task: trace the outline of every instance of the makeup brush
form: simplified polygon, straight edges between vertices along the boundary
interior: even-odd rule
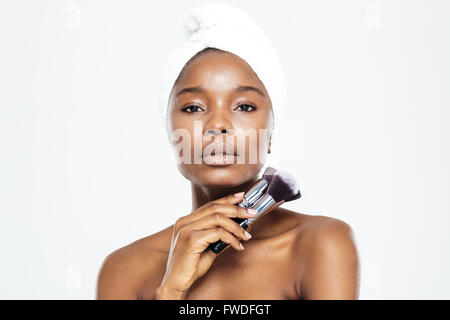
[[[267,188],[273,177],[276,174],[277,170],[272,167],[267,167],[264,172],[262,178],[258,179],[251,189],[246,192],[242,201],[238,205],[242,207],[250,208],[260,198]]]
[[[272,179],[277,172],[277,170],[272,167],[267,167],[264,172],[262,177],[256,181],[256,182],[244,195],[244,199],[237,205],[246,208],[251,208],[263,195],[270,183]],[[217,245],[222,246],[223,244],[220,240],[210,244],[205,250],[205,252],[217,246]],[[246,220],[242,218],[230,218],[234,221],[239,224]]]
[[[245,219],[241,219],[240,225],[245,229],[252,225],[263,216],[286,201],[291,201],[300,198],[301,196],[300,192],[292,175],[286,172],[277,172],[271,180],[266,193],[261,197],[259,199],[251,208],[257,210],[257,215],[253,218]],[[212,249],[217,255],[229,245],[220,240],[215,243],[210,245],[205,251]]]
[[[270,211],[270,209],[276,205],[279,205],[287,200],[291,201],[297,199],[301,196],[295,180],[293,176],[287,172],[279,171],[273,178],[271,182],[268,187],[267,193],[262,196],[252,208],[258,211],[255,217],[247,219],[249,222],[245,222],[248,226],[252,225],[254,222]]]

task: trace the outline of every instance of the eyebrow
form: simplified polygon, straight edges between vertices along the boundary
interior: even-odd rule
[[[259,89],[255,87],[247,85],[242,85],[238,86],[234,86],[233,90],[239,92],[252,92],[256,93],[262,97],[265,97],[265,94]],[[197,93],[202,94],[206,93],[206,89],[200,86],[195,86],[197,87],[187,87],[182,89],[176,94],[176,98],[181,95],[185,93]]]

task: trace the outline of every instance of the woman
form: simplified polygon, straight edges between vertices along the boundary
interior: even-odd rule
[[[359,292],[359,261],[352,230],[348,224],[335,218],[303,214],[278,207],[246,231],[230,218],[252,218],[251,211],[235,205],[242,200],[244,192],[257,180],[264,165],[264,156],[249,162],[252,152],[250,139],[245,138],[245,145],[242,149],[231,148],[229,143],[215,143],[219,137],[224,141],[236,141],[244,130],[269,132],[269,139],[257,138],[257,152],[264,155],[271,154],[271,134],[276,117],[273,99],[261,78],[243,58],[228,51],[206,46],[185,64],[170,91],[166,119],[169,132],[186,131],[191,138],[195,136],[196,125],[201,127],[203,147],[200,153],[195,152],[194,139],[181,139],[189,144],[178,155],[185,160],[178,163],[178,169],[192,184],[192,210],[166,229],[134,242],[111,253],[104,261],[98,278],[97,299],[357,299]],[[212,250],[204,252],[208,245],[220,240],[231,245],[217,256]],[[174,138],[173,147],[181,141]],[[219,154],[222,148],[226,155]],[[244,163],[237,160],[246,159]]]

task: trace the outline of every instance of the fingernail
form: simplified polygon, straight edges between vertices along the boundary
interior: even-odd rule
[[[247,239],[250,239],[252,237],[246,230],[244,234]]]
[[[247,212],[252,215],[256,215],[258,211],[254,209],[247,209]]]
[[[244,248],[245,247],[241,244],[243,243],[240,243],[240,247],[242,251]]]
[[[238,198],[242,197],[243,196],[245,192],[238,192],[240,193],[235,193],[234,196]]]

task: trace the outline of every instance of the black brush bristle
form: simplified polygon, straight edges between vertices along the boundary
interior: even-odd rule
[[[267,183],[270,183],[273,177],[277,172],[277,170],[275,168],[271,167],[267,167],[264,172],[262,178],[263,179],[267,181]]]
[[[299,190],[298,193],[296,195],[285,200],[285,202],[287,202],[299,199],[300,197],[301,199],[301,194]]]
[[[295,180],[292,175],[286,172],[281,171],[276,173],[273,177],[269,185],[267,192],[276,202],[278,202],[294,197],[298,196],[299,190],[296,184]]]

